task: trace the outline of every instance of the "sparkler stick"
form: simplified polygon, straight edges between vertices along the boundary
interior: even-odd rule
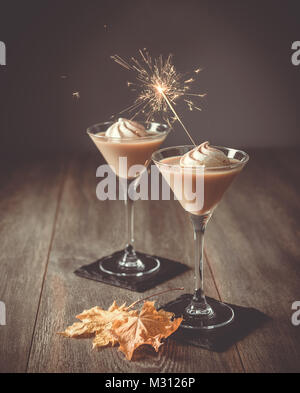
[[[176,118],[179,122],[187,134],[194,146],[196,146],[196,144],[185,126],[177,114],[175,110],[168,99],[163,90],[159,85],[158,87],[157,87],[159,91],[162,95],[163,97],[166,101],[171,110],[174,114]]]

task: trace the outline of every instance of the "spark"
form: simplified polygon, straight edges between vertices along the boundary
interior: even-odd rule
[[[76,100],[80,99],[80,92],[76,91],[78,92],[73,92],[72,96],[74,96],[72,97],[78,99]]]
[[[156,114],[160,114],[169,125],[173,122],[177,120],[181,125],[194,145],[196,145],[190,134],[177,113],[175,107],[178,101],[182,98],[184,102],[190,110],[197,110],[201,111],[200,107],[195,105],[191,97],[203,98],[206,94],[190,93],[190,87],[195,81],[195,76],[202,70],[199,68],[194,70],[192,75],[188,76],[178,73],[173,63],[173,58],[171,54],[165,59],[161,55],[153,60],[145,48],[139,51],[140,59],[132,57],[128,61],[122,58],[118,55],[110,56],[115,62],[127,70],[135,73],[136,77],[135,81],[127,82],[127,86],[138,95],[133,104],[119,113],[127,112],[132,114],[131,120],[141,114],[145,115],[147,121],[155,121]],[[173,117],[168,116],[171,110]]]

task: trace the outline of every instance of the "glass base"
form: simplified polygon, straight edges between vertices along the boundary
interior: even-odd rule
[[[163,307],[168,311],[173,312],[177,317],[181,316],[183,320],[180,326],[181,329],[187,329],[205,331],[216,329],[227,325],[233,322],[234,318],[234,312],[231,307],[224,303],[211,298],[207,299],[207,307],[206,309],[210,311],[206,313],[197,313],[192,311],[194,307],[191,307],[192,295],[183,295],[177,299],[173,302],[170,302],[170,307]]]
[[[107,257],[101,260],[99,264],[100,270],[108,274],[126,278],[127,277],[142,277],[146,275],[152,274],[158,271],[160,267],[160,261],[156,258],[152,256],[144,254],[137,256],[133,249],[126,248],[123,253],[119,254],[115,254]]]

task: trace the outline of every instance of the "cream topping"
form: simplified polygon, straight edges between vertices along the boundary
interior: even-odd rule
[[[210,146],[209,142],[205,142],[200,145],[196,147],[184,155],[182,157],[180,161],[180,166],[185,167],[193,167],[197,166],[212,167],[220,167],[230,165],[230,161],[226,155],[221,151],[217,149]]]
[[[109,137],[120,138],[136,138],[148,136],[145,127],[141,124],[137,122],[129,120],[123,118],[119,118],[118,121],[111,125],[107,130],[105,134],[105,136]]]

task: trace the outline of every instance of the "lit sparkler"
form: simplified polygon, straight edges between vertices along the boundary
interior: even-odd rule
[[[172,61],[172,55],[169,55],[165,61],[162,56],[153,60],[145,49],[139,51],[142,60],[132,57],[129,63],[118,55],[110,56],[114,61],[126,69],[136,73],[136,78],[135,82],[127,82],[129,88],[137,93],[137,97],[132,105],[120,112],[120,114],[126,112],[133,113],[132,120],[140,114],[146,115],[146,121],[153,121],[156,113],[161,113],[165,121],[170,125],[170,121],[178,121],[181,125],[194,145],[196,145],[190,134],[178,115],[174,107],[181,97],[189,109],[202,111],[200,107],[196,106],[192,100],[192,97],[203,98],[206,94],[190,93],[190,86],[195,81],[195,77],[201,70],[199,68],[193,71],[194,76],[188,78],[177,72]],[[170,109],[174,117],[169,119],[168,114]]]

